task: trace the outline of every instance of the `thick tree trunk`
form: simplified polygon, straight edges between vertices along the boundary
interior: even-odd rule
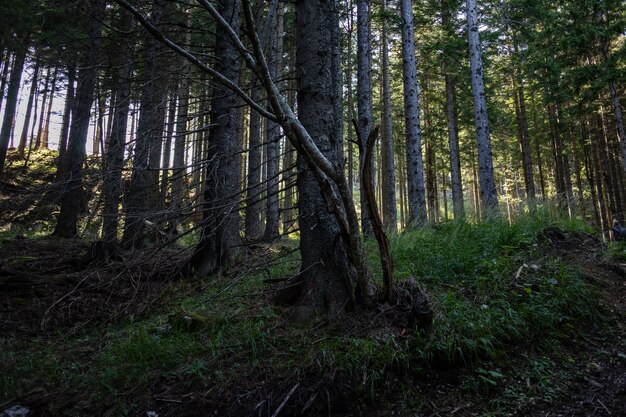
[[[20,158],[24,158],[25,149],[28,137],[28,132],[30,125],[31,116],[33,108],[33,102],[36,92],[36,88],[38,84],[39,66],[39,62],[36,62],[33,71],[33,75],[27,105],[26,113],[24,118],[24,122],[20,139],[17,150],[18,150],[18,155]]]
[[[427,219],[423,159],[422,152],[420,118],[419,90],[416,66],[412,5],[412,0],[401,0],[402,28],[402,45],[403,67],[404,99],[406,146],[407,163],[408,201],[408,222],[410,227],[423,225]]]
[[[237,209],[239,186],[237,179],[239,175],[240,150],[236,140],[237,128],[237,99],[235,95],[219,84],[214,89],[211,110],[211,126],[209,132],[210,140],[207,153],[210,164],[207,168],[204,196],[204,215],[201,239],[188,265],[189,273],[200,276],[226,269],[232,262],[237,253],[236,248],[240,241]],[[240,76],[240,60],[237,48],[232,44],[225,30],[220,25],[216,33],[215,69],[221,74],[231,80],[238,80]],[[228,2],[224,2],[219,6],[221,14],[235,32],[239,32],[240,20],[240,0],[233,0]]]
[[[119,211],[120,198],[122,193],[122,171],[124,163],[124,154],[129,111],[131,98],[131,83],[134,64],[133,56],[135,41],[134,36],[127,36],[122,47],[126,53],[121,56],[117,82],[118,89],[115,95],[115,103],[113,107],[114,117],[112,121],[111,134],[108,140],[108,146],[106,156],[106,168],[103,186],[104,201],[103,222],[103,240],[107,246],[115,245],[118,239]],[[126,26],[128,32],[133,32],[136,27],[136,20],[128,15]]]
[[[487,218],[498,215],[498,199],[494,176],[491,142],[484,80],[484,70],[479,36],[478,15],[476,4],[476,0],[466,0],[466,9],[470,57],[470,63],[472,90],[473,99],[478,153],[478,169],[480,184],[480,193],[482,204],[482,218]]]
[[[389,51],[387,33],[387,22],[385,16],[382,23],[382,64],[383,86],[383,96],[382,125],[383,125],[381,142],[382,176],[382,206],[384,229],[395,234],[397,230],[396,185],[393,132],[391,112],[391,95],[389,69]],[[386,0],[383,0],[383,15],[386,11]]]
[[[456,89],[455,78],[452,72],[453,63],[450,56],[451,48],[447,48],[445,61],[444,62],[446,101],[446,110],[450,161],[451,187],[454,217],[456,219],[464,219],[464,212],[463,193],[460,160],[458,128],[458,120],[456,98]],[[442,25],[447,36],[456,37],[452,23],[452,12],[450,8],[449,0],[442,0]]]
[[[372,105],[372,85],[371,64],[372,66],[370,39],[370,0],[357,0],[357,108],[358,115],[357,124],[361,138],[366,141],[369,137],[374,123]],[[360,181],[360,195],[361,211],[362,231],[364,235],[371,236],[373,232],[371,223],[369,210],[365,194],[365,185],[361,176]],[[366,143],[359,143],[360,159],[360,167],[363,162],[363,158],[366,147]],[[373,159],[371,168],[373,172]]]
[[[341,91],[338,11],[337,0],[297,0],[296,5],[297,32],[298,108],[300,121],[324,156],[332,163],[342,167],[342,140]],[[302,264],[301,268],[304,290],[301,296],[302,305],[317,310],[332,312],[340,311],[350,307],[352,303],[352,283],[356,278],[354,269],[348,259],[347,247],[336,215],[332,213],[324,197],[318,180],[303,156],[298,154],[298,181]]]
[[[101,44],[102,18],[106,5],[106,0],[90,0],[91,11],[94,15],[90,22],[88,33],[88,38],[82,64],[78,76],[78,82],[75,112],[73,114],[70,132],[67,165],[65,176],[65,191],[62,197],[60,212],[54,235],[61,237],[75,237],[77,233],[77,223],[82,197],[83,189],[82,178],[86,149],[85,149],[89,124],[91,106],[93,102],[94,88],[97,76],[97,55]]]
[[[8,88],[2,124],[0,131],[0,178],[3,175],[5,162],[12,128],[14,122],[20,84],[26,55],[27,48],[23,47],[16,52],[14,62],[11,71],[10,79],[8,83]]]
[[[158,40],[149,35],[145,43],[146,62],[143,74],[143,85],[141,95],[140,110],[134,152],[133,165],[130,185],[127,197],[125,228],[122,241],[122,247],[140,247],[143,242],[143,234],[144,224],[149,216],[149,211],[155,207],[158,190],[158,178],[160,162],[160,155],[164,118],[164,108],[162,100],[166,91],[158,77],[160,71],[158,67],[162,64],[159,55],[161,48]],[[152,8],[151,19],[153,25],[159,26],[166,7],[166,0],[155,0]],[[158,147],[158,163],[156,152]]]

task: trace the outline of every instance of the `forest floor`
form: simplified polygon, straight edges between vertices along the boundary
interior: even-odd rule
[[[191,282],[177,279],[177,268],[188,254],[188,248],[175,246],[133,252],[106,265],[94,263],[89,241],[46,238],[49,228],[44,221],[17,216],[26,207],[42,206],[32,200],[42,189],[20,187],[18,180],[0,185],[0,219],[0,416],[15,405],[29,410],[28,416],[280,416],[318,415],[341,416],[626,416],[626,247],[603,244],[579,224],[542,219],[512,225],[442,224],[391,239],[398,282],[414,276],[436,312],[431,329],[424,332],[385,314],[386,306],[301,323],[293,319],[293,310],[271,303],[278,282],[298,271],[297,241],[286,239],[275,244],[249,247],[237,269],[226,275]],[[372,267],[376,271],[375,242],[368,242]]]

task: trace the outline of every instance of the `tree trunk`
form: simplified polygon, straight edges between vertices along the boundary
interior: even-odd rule
[[[129,111],[131,98],[131,83],[134,64],[133,56],[135,41],[135,36],[126,36],[122,49],[127,52],[120,56],[117,84],[118,89],[115,95],[115,103],[113,107],[114,117],[112,121],[111,132],[108,142],[106,157],[106,168],[103,186],[104,201],[103,218],[103,240],[108,247],[117,244],[118,235],[120,198],[122,193],[122,173],[124,162],[124,154]],[[125,25],[128,32],[134,32],[136,28],[136,20],[128,15]]]
[[[172,181],[172,206],[174,210],[179,210],[182,208],[183,186],[183,180],[185,173],[185,151],[187,140],[187,126],[189,115],[189,101],[191,69],[191,64],[186,60],[182,59],[180,60],[182,71],[178,87],[178,114],[176,120]],[[192,41],[191,36],[191,29],[186,30],[186,44],[190,45]],[[187,25],[190,29],[193,23],[192,14],[188,10],[187,21]],[[172,118],[172,123],[174,123],[174,118]],[[173,102],[176,103],[175,97]]]
[[[281,134],[280,127],[277,123],[267,120],[267,170],[268,175],[267,190],[266,225],[265,230],[263,235],[264,239],[273,239],[279,236],[279,180],[280,144]],[[279,77],[282,67],[283,39],[284,34],[283,25],[283,3],[279,2],[278,10],[272,20],[270,35],[268,63],[270,70],[270,76],[275,80]]]
[[[370,34],[370,0],[357,0],[357,106],[358,115],[357,124],[361,138],[366,141],[369,137],[374,123],[372,105],[372,82],[371,67],[372,61],[371,57]],[[373,232],[370,219],[370,215],[364,190],[363,178],[360,178],[360,194],[362,229],[364,235],[371,236]],[[362,165],[366,147],[366,143],[359,143],[360,159]],[[373,172],[373,159],[371,168]]]
[[[0,130],[0,178],[4,175],[4,168],[9,141],[14,121],[21,79],[26,55],[27,47],[24,47],[17,50],[11,72],[10,79],[8,83],[8,88],[2,126]]]
[[[261,234],[261,222],[260,213],[261,207],[260,202],[261,186],[260,182],[261,172],[261,150],[260,133],[261,121],[260,116],[257,111],[251,108],[250,115],[248,150],[249,150],[247,180],[247,192],[245,216],[245,235],[247,239],[252,240],[257,239]],[[260,88],[255,80],[253,84],[251,95],[252,100],[257,103],[260,101]]]
[[[57,162],[57,171],[56,178],[58,182],[63,179],[66,165],[66,152],[72,112],[73,112],[75,93],[74,84],[76,76],[76,68],[73,64],[68,66],[67,71],[68,81],[65,104],[59,140],[59,154]]]
[[[464,212],[463,193],[460,160],[458,128],[458,120],[456,98],[456,89],[455,78],[452,72],[453,63],[451,60],[451,48],[447,48],[446,55],[444,61],[447,123],[450,158],[451,187],[454,217],[456,219],[464,219]],[[453,29],[449,0],[442,0],[442,25],[446,35],[452,37],[456,36]]]
[[[210,164],[207,168],[203,205],[204,215],[201,239],[188,265],[188,271],[194,275],[201,276],[226,269],[233,261],[237,253],[236,248],[240,241],[237,208],[238,202],[239,182],[232,179],[239,177],[239,146],[235,139],[237,132],[237,97],[220,84],[217,84],[214,89],[211,109],[211,126],[209,131],[210,141],[207,152]],[[237,48],[231,43],[225,30],[219,25],[216,34],[215,70],[230,80],[238,80],[240,76],[240,60]],[[240,24],[240,0],[234,0],[227,2],[223,2],[219,7],[221,14],[233,30],[238,33]]]
[[[533,175],[532,157],[531,153],[530,140],[524,93],[523,79],[518,68],[514,68],[512,76],[513,91],[516,114],[517,127],[518,131],[518,138],[522,160],[522,165],[524,176],[527,203],[531,212],[534,212],[536,208],[536,196],[535,185]],[[517,45],[515,45],[515,51],[517,51]]]
[[[160,187],[160,197],[161,201],[165,202],[167,198],[168,185],[170,181],[170,171],[172,155],[171,154],[172,142],[174,134],[174,129],[176,122],[177,101],[178,95],[178,80],[171,80],[171,84],[170,88],[166,123],[165,124],[165,140],[163,153],[162,172],[162,179]]]
[[[44,123],[42,132],[41,147],[48,150],[49,142],[49,128],[52,109],[57,80],[58,70],[55,66],[50,89],[50,94],[48,99],[47,110]]]
[[[491,142],[484,82],[484,69],[479,36],[478,15],[476,4],[476,0],[466,0],[467,21],[470,55],[471,78],[478,152],[478,169],[480,184],[480,191],[483,219],[498,215],[498,199],[494,176]]]
[[[48,89],[50,81],[51,73],[51,69],[52,68],[48,67],[46,73],[43,91],[43,97],[41,103],[41,112],[39,117],[38,130],[35,143],[34,150],[38,150],[42,145],[42,140],[44,124],[44,120],[46,112],[46,107],[49,91]]]
[[[91,11],[94,15],[90,22],[86,47],[78,77],[79,83],[77,90],[76,105],[70,130],[67,169],[65,175],[66,190],[62,196],[60,212],[54,235],[61,237],[73,237],[77,235],[77,222],[83,190],[82,178],[86,149],[85,149],[89,125],[91,106],[93,102],[94,88],[97,77],[97,56],[101,42],[102,20],[106,5],[106,0],[90,0]]]
[[[383,104],[381,149],[382,169],[382,207],[384,227],[388,232],[396,233],[397,229],[396,186],[394,151],[393,130],[391,112],[391,95],[389,69],[389,57],[387,33],[387,21],[384,15],[386,11],[386,0],[383,0],[382,7],[383,12],[382,33],[382,64],[383,86]]]
[[[126,200],[127,204],[125,228],[121,245],[126,248],[142,246],[143,240],[143,231],[145,222],[149,216],[149,210],[154,209],[157,202],[156,195],[158,191],[158,178],[160,162],[160,148],[157,144],[162,144],[162,135],[164,119],[164,108],[162,100],[166,90],[159,79],[161,61],[159,55],[161,49],[159,41],[149,35],[145,43],[146,62],[144,70],[139,117],[134,152],[133,165],[130,186]],[[159,26],[165,10],[166,0],[155,0],[152,7],[151,20],[153,25]],[[158,162],[155,160],[157,149],[158,147]]]
[[[342,136],[341,89],[338,10],[337,0],[298,0],[296,4],[298,93],[299,119],[321,152],[332,163],[342,167]],[[299,302],[305,307],[332,313],[344,310],[352,305],[352,283],[356,278],[354,270],[348,259],[347,248],[336,215],[329,209],[318,180],[300,152],[298,158],[298,182],[302,264],[301,271],[304,288]]]
[[[30,125],[31,115],[33,107],[33,102],[35,95],[38,82],[39,66],[39,62],[35,62],[35,65],[33,69],[33,74],[30,92],[29,91],[29,95],[26,112],[24,119],[24,123],[18,146],[18,155],[20,158],[24,158],[25,148],[27,142],[28,136],[28,132]]]
[[[416,65],[412,4],[412,0],[401,0],[402,28],[402,45],[403,67],[404,97],[406,145],[407,163],[408,201],[408,222],[410,227],[423,225],[427,219],[423,161],[421,139],[419,92]]]

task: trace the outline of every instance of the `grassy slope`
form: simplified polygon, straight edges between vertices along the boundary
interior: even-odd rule
[[[272,308],[267,301],[263,272],[244,277],[234,285],[229,279],[209,280],[203,291],[191,297],[177,298],[175,284],[160,307],[137,319],[130,317],[123,323],[98,325],[68,336],[61,333],[38,342],[21,338],[0,341],[0,398],[18,398],[43,387],[45,407],[75,415],[94,410],[114,410],[112,415],[140,413],[161,407],[161,415],[176,415],[176,403],[163,402],[160,396],[180,401],[202,401],[203,409],[221,410],[245,409],[266,400],[261,406],[275,410],[294,384],[301,388],[290,401],[302,409],[315,391],[332,390],[333,407],[364,411],[373,408],[401,413],[426,412],[466,403],[486,413],[507,414],[530,409],[539,401],[548,404],[564,394],[560,387],[577,372],[576,358],[571,357],[571,336],[607,322],[594,285],[562,260],[548,252],[537,235],[547,223],[536,219],[509,225],[472,225],[451,223],[401,235],[392,239],[397,281],[414,275],[434,306],[435,318],[432,330],[426,333],[381,322],[370,312],[357,312],[329,323],[316,322],[306,326],[290,324],[289,311]],[[296,272],[297,253],[278,260],[269,272],[273,278]],[[450,377],[456,387],[449,398],[436,398],[429,390],[437,390],[433,382]],[[583,228],[576,224],[560,224],[569,230]],[[310,410],[320,406],[315,398]],[[376,266],[375,253],[369,259]],[[415,389],[427,379],[423,389]]]

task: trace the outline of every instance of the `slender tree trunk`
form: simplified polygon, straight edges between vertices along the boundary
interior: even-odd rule
[[[126,36],[122,49],[127,52],[119,57],[120,61],[117,83],[118,90],[115,95],[115,103],[113,107],[114,117],[112,121],[111,132],[108,142],[106,157],[106,168],[103,186],[104,201],[103,222],[103,239],[106,245],[110,247],[117,244],[119,221],[119,207],[122,190],[122,173],[124,162],[124,154],[129,111],[131,99],[131,86],[134,63],[133,55],[135,42],[135,36]],[[129,33],[135,32],[137,24],[134,18],[128,16],[125,25]]]
[[[39,62],[35,62],[35,65],[33,69],[33,75],[29,95],[26,112],[24,119],[24,123],[18,146],[18,155],[20,158],[24,158],[25,149],[27,141],[28,136],[28,132],[30,125],[31,115],[33,107],[33,102],[35,95],[38,82]],[[0,100],[2,97],[0,94]]]
[[[426,162],[425,166],[426,170],[426,188],[429,218],[432,223],[438,222],[437,199],[437,177],[436,172],[435,143],[434,145],[435,135],[432,126],[432,118],[430,110],[427,92],[428,92],[428,82],[424,75],[422,101],[424,111],[425,133],[425,144]]]
[[[449,47],[445,50],[446,56],[444,60],[446,102],[446,110],[450,159],[450,170],[452,199],[454,216],[455,219],[464,219],[464,214],[463,192],[460,159],[458,129],[458,120],[456,98],[456,85],[455,78],[452,71],[453,65],[451,54],[451,48]],[[456,36],[452,23],[452,12],[449,0],[442,0],[441,8],[442,26],[447,36],[453,37]]]
[[[268,153],[267,162],[268,176],[267,191],[266,224],[265,230],[263,236],[266,239],[272,239],[279,236],[279,178],[280,146],[281,132],[280,127],[277,123],[267,120],[267,149]],[[269,54],[268,64],[270,69],[270,76],[275,80],[279,77],[282,67],[283,39],[283,3],[279,1],[278,10],[273,20],[270,31]]]
[[[9,71],[10,66],[11,68],[12,58],[15,56],[9,51],[6,56],[3,62],[3,67],[0,80],[0,110],[2,110],[3,99],[4,97],[4,92],[6,87]]]
[[[27,50],[26,46],[17,50],[11,71],[10,79],[8,83],[8,89],[2,124],[0,131],[0,179],[4,173],[4,168],[9,141],[15,117],[16,108],[21,80]]]
[[[369,137],[374,123],[372,105],[372,81],[371,68],[372,64],[370,40],[370,0],[357,0],[357,99],[358,115],[357,124],[361,138],[366,141]],[[371,216],[368,207],[364,190],[363,178],[360,178],[360,196],[362,224],[362,231],[364,235],[371,236],[373,232],[370,220]],[[363,162],[363,158],[366,147],[366,143],[359,143],[360,157],[361,165]],[[373,159],[372,162],[372,170],[373,172]]]
[[[381,142],[382,176],[382,185],[381,183],[383,218],[385,230],[396,233],[397,229],[396,184],[394,152],[393,130],[391,112],[391,94],[389,70],[389,51],[387,35],[387,24],[386,17],[383,17],[382,27],[382,63],[383,85],[383,108],[382,123],[383,125]],[[382,0],[383,16],[386,11],[386,0]]]
[[[412,0],[401,0],[402,28],[402,46],[403,66],[404,100],[407,166],[408,198],[408,222],[410,227],[423,225],[427,220],[423,159],[422,152],[420,118],[419,90],[416,66],[412,5]]]
[[[54,100],[54,96],[56,88],[58,69],[59,68],[55,67],[52,79],[50,90],[50,94],[48,99],[47,110],[43,127],[41,143],[41,147],[48,150],[49,142],[49,132],[50,120],[52,112],[52,107]]]
[[[480,194],[483,208],[482,212],[484,218],[498,215],[498,199],[494,176],[492,152],[487,107],[484,80],[484,69],[479,36],[478,13],[475,0],[466,0],[466,8],[470,56],[470,63],[473,100],[478,151],[478,168],[480,183]]]
[[[162,172],[162,178],[160,190],[160,200],[166,202],[168,186],[170,180],[169,172],[170,170],[171,154],[172,142],[174,134],[174,127],[176,123],[176,114],[177,106],[178,88],[177,84],[178,80],[172,80],[169,95],[170,97],[168,105],[167,120],[165,124],[165,141],[163,153]]]
[[[185,151],[187,140],[187,126],[189,115],[189,106],[191,67],[190,63],[186,60],[182,60],[181,63],[182,72],[178,88],[178,115],[176,121],[172,182],[172,206],[174,210],[179,210],[182,208],[183,186],[183,180],[185,173]],[[192,41],[191,36],[191,29],[186,30],[186,44],[190,45]],[[190,29],[193,23],[192,14],[187,12],[187,25]],[[172,123],[174,122],[174,118],[172,118]]]
[[[352,0],[349,0],[348,5],[348,36],[346,61],[346,73],[348,117],[347,129],[348,141],[348,180],[351,193],[354,193],[354,155],[353,146],[354,138],[352,125],[352,121],[354,118],[354,109],[353,90],[352,86],[353,80],[353,63],[352,54],[353,48],[352,44],[354,23],[352,9],[353,11],[353,4]]]
[[[523,80],[519,73],[519,69],[514,68],[512,77],[514,101],[515,105],[519,144],[522,157],[522,164],[527,201],[530,211],[534,212],[536,208],[536,196],[535,185],[533,175],[533,170],[529,131],[528,126],[523,84]]]
[[[245,217],[245,236],[250,240],[257,239],[261,234],[261,207],[260,202],[261,186],[260,182],[261,172],[261,148],[260,133],[261,121],[260,116],[256,110],[250,108],[249,142],[248,147],[249,151],[247,181],[247,193]],[[251,96],[253,101],[260,102],[260,88],[255,80],[252,90]]]
[[[211,164],[207,167],[204,197],[204,218],[200,241],[188,265],[189,272],[201,276],[226,269],[233,261],[237,253],[236,248],[240,240],[237,210],[239,185],[233,178],[238,178],[239,168],[239,148],[236,140],[237,126],[237,98],[218,83],[214,90],[211,109],[210,141],[207,153]],[[225,30],[221,26],[217,29],[215,42],[216,47],[215,68],[219,73],[232,80],[237,80],[240,76],[240,59],[237,49],[231,43]],[[238,32],[240,24],[240,0],[234,0],[222,3],[219,7],[221,14],[228,22],[233,30]]]
[[[42,140],[44,124],[44,120],[46,112],[46,105],[48,97],[49,91],[48,87],[50,82],[51,73],[51,69],[49,66],[46,71],[46,74],[43,91],[43,97],[41,103],[41,112],[39,117],[38,128],[34,150],[38,150],[42,145]]]
[[[75,92],[74,86],[76,75],[76,66],[72,64],[67,67],[68,82],[61,130],[59,140],[59,155],[57,163],[57,173],[56,177],[57,181],[62,180],[65,174],[66,158],[66,153],[68,142],[68,137],[72,114],[74,110]]]
[[[82,64],[78,76],[79,84],[77,88],[76,106],[70,131],[67,165],[67,170],[65,174],[65,191],[62,196],[60,213],[54,234],[60,237],[73,237],[77,235],[77,223],[83,191],[82,177],[86,150],[86,143],[90,117],[90,110],[93,102],[94,88],[97,77],[97,55],[101,44],[102,18],[106,5],[106,0],[90,0],[92,17],[88,32],[88,38]]]

